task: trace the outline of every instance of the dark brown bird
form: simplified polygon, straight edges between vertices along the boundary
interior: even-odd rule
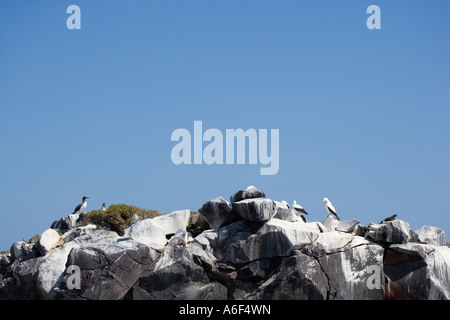
[[[394,221],[396,219],[397,215],[398,214],[395,214],[391,216],[386,218],[380,222],[380,224],[390,221]]]

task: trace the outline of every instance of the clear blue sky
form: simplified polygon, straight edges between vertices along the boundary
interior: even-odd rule
[[[103,200],[108,204],[124,203],[165,212],[181,209],[197,210],[207,200],[219,196],[226,198],[244,186],[255,185],[275,200],[297,201],[309,211],[311,220],[323,221],[327,214],[321,199],[329,197],[342,219],[358,219],[365,225],[396,213],[415,230],[425,224],[440,227],[450,236],[450,210],[447,205],[450,192],[450,48],[449,1],[378,1],[220,0],[100,1],[96,0],[44,1],[0,0],[0,250],[8,250],[13,242],[43,232],[55,220],[72,212],[84,195],[90,196],[87,210],[99,209]],[[183,127],[193,132],[193,120],[202,120],[204,129],[280,129],[280,167],[277,175],[260,176],[260,165],[173,165],[170,156],[174,143],[170,139],[173,130]],[[81,30],[68,30],[66,9],[71,3],[81,7]],[[366,9],[371,3],[381,7],[381,30],[368,30]]]

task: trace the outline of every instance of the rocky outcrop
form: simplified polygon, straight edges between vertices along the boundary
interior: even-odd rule
[[[386,251],[384,262],[384,271],[386,275],[386,298],[391,299],[428,300],[450,300],[450,248],[443,246],[436,246],[427,244],[415,243],[410,242],[408,243],[391,245]]]
[[[221,197],[217,197],[217,198],[207,201],[198,211],[200,214],[206,221],[210,227],[216,229],[239,219],[238,214],[234,211],[232,211],[232,207],[226,200]]]
[[[264,198],[266,197],[264,192],[254,186],[249,186],[245,188],[240,190],[234,194],[230,197],[230,202],[233,204],[240,201],[247,199],[254,198]]]
[[[54,222],[51,229],[45,230],[35,245],[19,241],[13,244],[9,255],[0,255],[0,299],[57,299],[94,300],[109,299],[162,300],[183,299],[187,300],[224,299],[268,300],[277,299],[315,300],[406,299],[450,299],[450,252],[443,229],[425,226],[413,232],[406,221],[398,220],[365,226],[355,219],[340,221],[330,214],[322,221],[306,222],[284,203],[267,198],[266,194],[252,185],[232,195],[229,203],[221,197],[207,201],[192,218],[189,225],[190,210],[176,211],[150,219],[132,219],[123,237],[113,231],[100,228],[94,225],[82,225],[83,216],[70,215]]]
[[[80,225],[84,218],[85,213],[81,213],[79,214],[71,214],[53,222],[51,226],[51,228],[56,230],[57,231],[62,233],[67,232],[67,231]]]
[[[270,219],[275,215],[276,211],[276,206],[275,202],[270,199],[262,198],[254,198],[250,199],[247,199],[232,203],[240,217],[246,220],[253,221],[266,221]]]
[[[406,243],[412,240],[416,240],[417,236],[414,231],[409,228],[409,224],[402,220],[396,220],[391,222],[379,224],[370,224],[369,227],[368,236],[375,241],[390,244]]]
[[[132,240],[123,240],[110,245],[102,243],[73,248],[70,252],[67,261],[67,265],[76,266],[80,269],[80,288],[68,288],[67,283],[72,274],[65,274],[61,280],[62,285],[59,286],[55,297],[61,299],[86,299],[91,300],[95,299],[108,300],[112,300],[123,299],[133,286],[141,277],[143,273],[154,260],[158,256],[155,250],[139,242]],[[81,287],[81,283],[86,284]]]
[[[447,242],[445,232],[441,229],[436,227],[428,226],[422,226],[422,227],[416,230],[415,232],[417,235],[420,242],[438,246],[443,246],[447,245]]]

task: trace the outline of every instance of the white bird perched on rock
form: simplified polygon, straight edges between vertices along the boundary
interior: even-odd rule
[[[281,203],[285,205],[289,210],[290,208],[290,207],[288,203],[284,200],[282,200]]]
[[[337,214],[335,209],[331,202],[327,199],[329,198],[324,198],[324,201],[323,199],[326,208],[328,212],[338,219],[339,221],[340,219]]]
[[[296,203],[296,200],[293,201],[293,206],[294,210],[296,210],[298,212],[304,213],[308,215],[308,214],[302,206]]]
[[[87,207],[87,203],[86,199],[90,198],[86,196],[85,195],[82,199],[82,203],[78,204],[74,210],[74,212],[72,214],[82,213],[85,208]]]

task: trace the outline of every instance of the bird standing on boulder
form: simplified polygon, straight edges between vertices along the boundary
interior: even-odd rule
[[[90,198],[85,196],[82,199],[82,203],[78,204],[75,209],[73,213],[71,214],[75,214],[80,213],[87,207],[87,203],[86,199]]]
[[[103,211],[106,211],[105,202],[102,202],[102,208],[99,210]]]
[[[394,221],[396,219],[397,215],[398,214],[395,214],[391,216],[384,219],[379,223],[382,224],[389,221]]]
[[[337,214],[335,209],[331,202],[327,199],[329,198],[324,198],[324,201],[323,199],[326,208],[328,212],[339,220],[341,220],[340,219]]]
[[[285,205],[289,210],[290,208],[290,207],[288,203],[284,200],[282,200],[281,203]]]
[[[304,213],[308,215],[308,214],[302,206],[296,203],[296,200],[294,200],[293,203],[293,208],[298,212]]]

